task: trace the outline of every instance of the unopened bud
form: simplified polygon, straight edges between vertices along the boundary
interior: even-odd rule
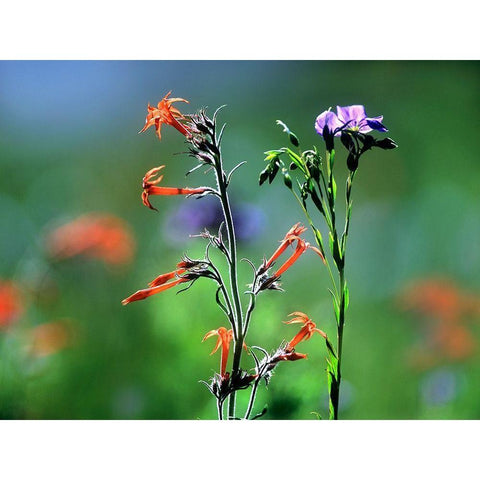
[[[399,146],[390,138],[385,138],[381,140],[375,142],[375,146],[379,147],[386,150],[391,149],[397,148]]]
[[[300,146],[299,145],[299,141],[296,135],[292,132],[290,132],[289,135],[290,142],[296,147]]]
[[[359,159],[357,155],[353,153],[350,153],[347,158],[347,166],[350,171],[355,172],[358,167],[358,163]]]

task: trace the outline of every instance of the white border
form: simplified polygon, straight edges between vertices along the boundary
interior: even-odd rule
[[[141,479],[225,478],[229,480],[267,478],[362,478],[386,480],[428,478],[442,479],[471,478],[477,469],[473,463],[477,455],[478,421],[260,421],[253,422],[179,421],[6,421],[1,423],[0,447],[2,478],[31,479]]]
[[[295,1],[273,0],[230,2],[215,0],[145,1],[138,3],[98,0],[86,0],[74,3],[55,0],[34,1],[27,0],[20,2],[7,2],[2,8],[0,35],[0,59],[286,59],[478,59],[477,17],[472,2],[465,0],[453,2],[425,2],[409,0],[371,3],[348,0],[337,2],[302,0]]]

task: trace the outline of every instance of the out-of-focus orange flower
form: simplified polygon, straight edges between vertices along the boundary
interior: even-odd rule
[[[108,264],[114,265],[127,264],[132,260],[135,248],[135,241],[129,228],[124,221],[110,214],[88,213],[54,230],[47,239],[47,247],[51,255],[58,259],[64,259],[80,255],[99,259]]]
[[[172,92],[170,90],[158,104],[156,108],[149,105],[147,107],[148,112],[146,117],[145,124],[140,133],[145,131],[152,126],[155,125],[156,134],[160,141],[161,139],[161,128],[162,124],[167,124],[172,126],[185,136],[188,136],[190,133],[187,127],[178,120],[185,120],[185,117],[180,113],[178,109],[172,106],[172,103],[179,102],[190,103],[186,100],[181,98],[168,98]]]
[[[164,169],[164,165],[154,168],[153,168],[146,173],[143,179],[142,186],[143,190],[142,195],[142,200],[143,204],[151,209],[158,210],[151,205],[149,198],[150,195],[187,195],[202,194],[212,189],[206,187],[192,188],[161,187],[156,186],[163,179],[163,175],[161,175],[155,179],[154,178],[163,167]]]
[[[46,323],[37,326],[30,331],[30,353],[36,356],[45,356],[53,354],[63,349],[71,343],[71,338],[67,321],[62,321],[57,321]]]
[[[444,360],[453,361],[459,361],[467,359],[474,353],[476,346],[474,339],[465,321],[470,317],[480,315],[480,299],[472,294],[461,291],[451,280],[439,278],[431,278],[413,283],[400,294],[399,301],[401,308],[418,314],[423,321],[426,335],[424,342],[411,351],[413,364],[417,367],[428,368]]]
[[[5,328],[14,323],[20,317],[24,310],[20,288],[13,282],[0,280],[0,329]]]
[[[475,343],[471,333],[465,326],[459,325],[452,325],[442,324],[435,329],[432,335],[433,344],[441,352],[443,356],[450,360],[463,360],[468,358],[475,352]]]
[[[423,315],[447,321],[457,321],[464,315],[480,315],[480,299],[470,294],[462,292],[459,288],[447,279],[435,278],[415,282],[404,290],[400,296],[400,304],[405,309],[414,311]]]

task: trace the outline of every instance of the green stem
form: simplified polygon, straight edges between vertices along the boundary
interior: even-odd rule
[[[215,167],[216,176],[222,208],[224,216],[228,239],[230,260],[229,263],[230,285],[234,306],[234,316],[236,324],[236,332],[233,363],[232,370],[233,377],[239,369],[242,352],[243,338],[243,315],[238,286],[237,271],[237,258],[235,232],[234,227],[227,189],[226,179],[223,170],[221,155],[218,155]],[[229,396],[228,409],[228,418],[235,418],[235,391]]]
[[[341,375],[342,350],[343,346],[343,335],[345,320],[345,288],[346,282],[343,267],[339,272],[341,295],[339,310],[339,322],[337,328],[337,360],[336,383],[336,391],[333,400],[334,419],[338,420],[338,411],[340,395]]]
[[[338,411],[340,394],[341,376],[342,351],[343,345],[343,336],[345,321],[346,306],[346,283],[344,267],[345,263],[346,245],[350,221],[352,204],[351,193],[352,184],[355,172],[350,172],[347,182],[346,189],[346,202],[345,223],[344,232],[342,238],[342,249],[341,253],[342,257],[342,265],[339,269],[339,283],[341,294],[339,308],[339,319],[337,329],[337,364],[335,392],[331,396],[333,407],[334,419],[338,420]],[[336,229],[333,238],[338,239]]]
[[[250,397],[249,402],[246,413],[245,414],[244,419],[248,420],[252,410],[255,401],[257,389],[260,382],[261,377],[259,374],[259,377],[255,382],[252,388],[252,391]]]
[[[223,402],[217,401],[217,406],[218,418],[219,420],[223,420]]]

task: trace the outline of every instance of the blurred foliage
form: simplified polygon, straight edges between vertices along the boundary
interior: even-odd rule
[[[0,277],[21,287],[23,311],[13,324],[0,330],[0,418],[61,419],[215,419],[215,403],[199,380],[207,380],[218,367],[218,356],[209,356],[211,345],[200,343],[204,333],[225,323],[214,301],[214,287],[201,280],[179,296],[172,290],[123,308],[119,302],[159,274],[172,270],[183,253],[202,255],[203,240],[183,234],[179,209],[187,203],[202,210],[202,199],[154,198],[158,214],[140,204],[140,181],[147,169],[166,163],[165,186],[205,185],[208,180],[201,172],[183,177],[192,166],[179,133],[166,126],[161,144],[152,132],[137,135],[144,122],[147,103],[155,104],[168,90],[191,101],[184,113],[207,105],[210,111],[226,103],[219,119],[227,123],[223,146],[227,168],[247,159],[247,163],[235,175],[230,189],[235,208],[247,218],[258,218],[239,246],[241,255],[259,264],[263,256],[271,254],[287,230],[303,217],[281,183],[259,190],[257,181],[266,149],[282,146],[285,136],[274,121],[281,118],[299,137],[302,147],[320,143],[312,126],[317,115],[330,106],[363,103],[369,116],[382,115],[399,148],[391,152],[374,151],[362,158],[353,191],[354,203],[347,263],[351,302],[345,332],[341,417],[348,419],[471,419],[480,417],[479,312],[471,314],[465,327],[475,347],[469,356],[455,359],[437,352],[437,363],[421,366],[409,360],[415,345],[429,345],[428,312],[405,309],[399,299],[407,283],[440,275],[478,299],[480,295],[480,235],[478,137],[480,63],[476,62],[417,62],[381,61],[319,62],[289,61],[235,62],[183,61],[175,62],[0,62],[0,247],[2,254]],[[326,274],[313,256],[301,259],[283,278],[284,291],[261,294],[247,341],[271,350],[295,334],[293,327],[282,324],[290,312],[301,309],[332,337],[334,328]],[[261,387],[255,409],[268,405],[267,419],[315,419],[313,412],[328,417],[324,341],[317,336],[298,347],[309,359],[280,365],[267,389]],[[47,253],[46,242],[51,230],[89,212],[105,212],[125,220],[137,242],[133,262],[117,266],[83,256],[55,260]],[[68,343],[45,337],[45,328],[39,341],[37,326],[59,322],[67,327]],[[340,153],[336,164],[340,196],[345,159]],[[241,283],[250,282],[249,265],[241,265]],[[239,403],[246,402],[246,392],[239,393]],[[34,347],[47,341],[47,350]],[[244,365],[254,365],[246,356]]]

